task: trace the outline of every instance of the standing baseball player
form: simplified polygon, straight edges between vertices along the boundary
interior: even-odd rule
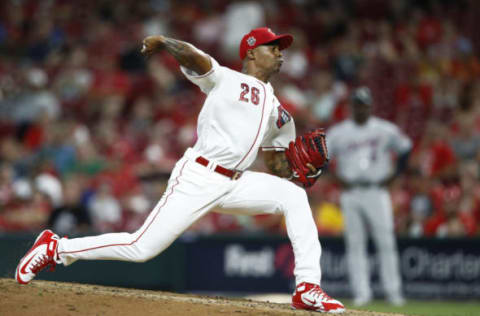
[[[350,103],[352,114],[352,119],[348,119],[332,127],[327,134],[327,142],[330,155],[336,162],[336,177],[343,186],[340,203],[345,219],[345,232],[348,267],[355,305],[359,306],[367,304],[372,298],[367,255],[368,232],[371,232],[380,260],[380,275],[386,294],[387,299],[393,304],[400,305],[404,302],[401,292],[401,281],[398,265],[398,257],[394,235],[392,203],[387,186],[395,177],[405,169],[411,148],[411,141],[392,123],[370,115],[372,102],[370,90],[364,86],[353,91]],[[396,154],[396,170],[392,165],[392,153]]]
[[[156,256],[169,246],[188,227],[216,206],[221,207],[224,212],[248,214],[281,214],[285,216],[288,235],[292,243],[295,259],[296,290],[292,298],[292,307],[300,309],[340,313],[345,310],[342,304],[326,295],[320,287],[321,274],[320,263],[321,248],[305,189],[289,180],[294,180],[305,187],[312,186],[328,160],[324,134],[320,129],[295,138],[295,126],[290,114],[280,105],[269,82],[270,77],[278,72],[283,62],[281,50],[290,46],[293,40],[290,34],[276,35],[268,28],[258,28],[245,35],[240,44],[240,56],[243,62],[242,73],[221,66],[211,57],[188,43],[163,36],[149,36],[143,42],[142,53],[148,56],[162,50],[168,52],[178,61],[185,76],[202,90],[207,96],[198,118],[198,139],[194,147],[188,149],[172,170],[166,191],[142,226],[135,233],[112,233],[97,236],[71,239],[61,238],[49,230],[42,232],[32,247],[20,261],[16,270],[16,280],[23,284],[30,282],[45,266],[61,263],[68,266],[77,260],[117,260],[143,262]],[[260,148],[264,150],[265,163],[274,175],[246,170],[255,159]]]

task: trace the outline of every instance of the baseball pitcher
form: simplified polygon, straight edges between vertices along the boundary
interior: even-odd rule
[[[316,228],[304,188],[313,185],[328,161],[325,136],[321,129],[296,137],[293,119],[276,98],[269,79],[278,72],[283,62],[281,51],[291,45],[293,38],[290,34],[276,35],[267,27],[255,29],[245,35],[241,41],[239,50],[243,65],[242,73],[220,66],[215,59],[187,43],[160,35],[148,37],[143,41],[142,53],[149,56],[159,51],[166,51],[177,60],[184,75],[204,92],[207,96],[198,118],[198,139],[194,146],[188,149],[172,170],[166,191],[142,226],[135,233],[114,233],[74,239],[60,238],[48,229],[41,233],[32,247],[20,261],[16,270],[16,280],[23,284],[30,282],[40,270],[49,265],[61,264],[69,265],[78,260],[118,260],[144,262],[159,254],[193,223],[217,206],[230,213],[267,214],[281,213],[285,216],[288,235],[292,243],[295,259],[296,290],[292,298],[293,308],[339,313],[345,310],[340,302],[329,297],[320,288],[321,273],[320,264],[321,249]],[[273,174],[248,171],[260,148],[265,151],[265,161]]]

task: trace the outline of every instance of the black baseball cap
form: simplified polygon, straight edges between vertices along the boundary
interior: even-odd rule
[[[372,99],[371,92],[369,88],[364,86],[362,87],[357,88],[352,92],[351,97],[351,101],[355,103],[362,103],[368,105],[372,105]]]

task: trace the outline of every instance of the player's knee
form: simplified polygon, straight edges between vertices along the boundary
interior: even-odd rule
[[[347,238],[346,241],[346,250],[350,253],[362,253],[366,251],[366,243],[364,239],[356,237],[358,238]]]
[[[377,241],[379,251],[388,252],[390,252],[394,250],[395,248],[395,241],[393,237],[386,234],[385,233],[384,238],[379,238]]]
[[[134,262],[140,263],[144,263],[144,262],[148,261],[154,257],[155,256],[149,256],[145,254],[143,254],[139,255],[139,256],[135,258]]]
[[[153,249],[147,245],[143,244],[143,243],[139,241],[131,245],[132,255],[132,261],[141,263],[149,260],[156,256],[159,252],[155,249]]]
[[[148,261],[157,255],[153,251],[137,249],[136,254],[133,261],[135,262],[142,263]]]
[[[301,199],[307,199],[307,195],[305,190],[299,186],[290,181],[284,181],[279,191],[278,191],[281,197],[285,198],[290,199],[292,198],[296,200]]]
[[[285,182],[281,187],[277,188],[277,199],[279,206],[280,211],[284,214],[290,211],[297,212],[302,209],[310,210],[308,203],[308,199],[306,191],[302,188],[290,182]]]
[[[308,201],[308,197],[306,191],[301,187],[293,183],[290,183],[290,192],[292,193],[288,194],[288,195],[292,197],[297,203],[303,201]]]

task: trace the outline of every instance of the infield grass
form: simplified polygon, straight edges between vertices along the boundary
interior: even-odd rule
[[[399,307],[395,307],[383,301],[376,300],[365,306],[359,307],[355,307],[352,305],[352,301],[344,300],[347,308],[380,312],[388,312],[416,316],[480,316],[480,302],[474,301],[430,301],[408,300],[404,306]]]

